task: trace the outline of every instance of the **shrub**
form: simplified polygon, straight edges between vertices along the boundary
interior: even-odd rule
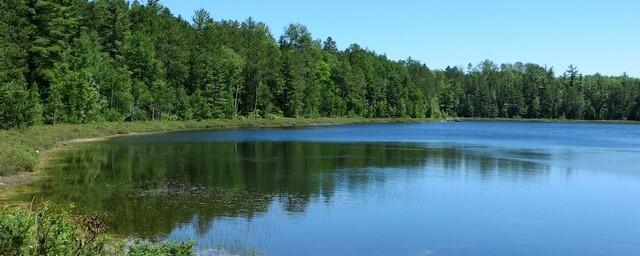
[[[0,212],[0,255],[5,255],[9,256],[16,255],[27,255],[32,242],[29,236],[29,232],[32,226],[33,219],[32,216],[23,211],[11,210],[4,210]]]
[[[174,242],[158,244],[136,240],[125,246],[118,246],[114,244],[126,244],[111,239],[101,233],[106,229],[98,216],[84,216],[71,218],[68,211],[63,209],[55,209],[45,205],[35,212],[19,208],[8,209],[0,209],[0,255],[12,256],[16,255],[134,255],[138,256],[151,255],[173,255],[180,256],[193,255],[193,243]]]
[[[36,151],[25,146],[21,145],[17,145],[11,149],[14,153],[10,154],[11,158],[9,160],[14,164],[13,168],[15,172],[26,171],[32,171],[33,167],[36,165],[38,158]]]
[[[265,118],[266,119],[270,120],[274,120],[281,119],[282,117],[276,114],[272,114],[270,113],[266,115]]]
[[[189,243],[173,242],[169,242],[160,244],[156,244],[145,241],[136,240],[132,243],[126,249],[127,255],[134,256],[173,256],[171,255],[180,256],[187,256],[194,255],[193,250],[194,243],[190,242]]]

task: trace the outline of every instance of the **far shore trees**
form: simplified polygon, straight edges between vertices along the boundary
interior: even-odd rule
[[[315,39],[304,25],[292,24],[285,28],[282,36],[277,40],[265,24],[249,18],[245,21],[219,20],[203,9],[196,11],[191,22],[173,14],[156,0],[147,2],[118,0],[37,0],[7,0],[0,2],[0,128],[24,127],[36,124],[89,123],[108,121],[209,119],[242,116],[329,117],[354,116],[374,118],[403,117],[436,117],[535,118],[600,120],[640,120],[640,79],[623,74],[619,76],[584,75],[573,65],[562,71],[530,63],[497,64],[488,60],[465,67],[448,67],[443,70],[434,70],[414,59],[394,61],[383,55],[354,44],[341,51],[334,38]]]

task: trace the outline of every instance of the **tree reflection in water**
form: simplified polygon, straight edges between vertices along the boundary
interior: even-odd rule
[[[535,179],[549,171],[545,162],[550,156],[542,152],[447,145],[428,145],[409,143],[360,143],[276,142],[262,141],[256,142],[171,143],[128,143],[104,142],[76,145],[60,154],[47,169],[49,176],[31,185],[34,192],[22,195],[24,199],[34,198],[59,204],[74,204],[80,212],[108,212],[108,224],[112,233],[126,236],[133,235],[151,239],[161,238],[185,223],[194,223],[199,234],[206,234],[218,217],[240,217],[250,219],[269,210],[270,204],[280,204],[287,212],[304,214],[309,202],[316,200],[330,202],[336,191],[359,191],[385,183],[387,179],[401,177],[409,179],[431,172],[437,172],[444,177],[471,176],[480,179],[506,178],[517,181]]]

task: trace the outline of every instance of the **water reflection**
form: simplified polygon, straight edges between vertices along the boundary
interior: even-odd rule
[[[474,122],[332,126],[295,129],[239,130],[185,132],[120,138],[104,142],[72,146],[69,150],[59,154],[48,170],[49,177],[31,185],[33,193],[19,195],[22,202],[31,202],[32,196],[64,205],[74,203],[79,211],[107,213],[111,233],[125,236],[134,235],[149,239],[196,240],[198,252],[205,254],[226,254],[306,255],[313,252],[317,255],[544,255],[550,252],[565,255],[636,255],[640,248],[640,206],[637,202],[640,178],[637,160],[640,153],[640,130],[634,125]]]
[[[542,152],[447,145],[429,145],[410,143],[342,143],[310,142],[264,142],[169,143],[132,143],[102,142],[75,146],[59,156],[49,169],[51,176],[32,185],[36,190],[35,194],[23,195],[25,199],[33,197],[62,204],[72,203],[84,212],[108,212],[110,231],[120,235],[134,235],[146,238],[161,238],[187,222],[195,225],[200,236],[206,234],[218,217],[239,217],[250,219],[268,212],[272,204],[281,205],[285,212],[304,214],[310,202],[320,200],[330,204],[336,192],[365,193],[391,180],[399,181],[401,185],[426,175],[448,178],[464,178],[481,180],[502,179],[519,182],[533,182],[547,174],[549,155]]]

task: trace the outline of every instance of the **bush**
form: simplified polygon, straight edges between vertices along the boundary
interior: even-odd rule
[[[114,109],[110,109],[105,111],[104,116],[105,121],[112,122],[120,122],[124,121],[124,117],[116,110]]]
[[[173,242],[169,242],[160,244],[156,244],[145,241],[136,240],[132,243],[126,249],[127,255],[134,256],[173,256],[171,255],[180,256],[187,256],[194,255],[193,250],[194,243],[190,242],[189,243]]]
[[[84,255],[95,254],[100,254],[102,245],[98,240],[89,241],[83,239],[80,233],[75,227],[73,223],[66,218],[67,214],[65,211],[55,211],[45,205],[43,208],[36,212],[30,212],[20,209],[4,210],[0,219],[0,255],[75,255],[80,254]]]
[[[38,160],[38,155],[35,150],[31,149],[28,147],[21,145],[17,145],[10,149],[13,152],[10,152],[8,160],[14,165],[9,167],[11,172],[32,171]]]
[[[30,215],[23,211],[10,211],[6,210],[1,212],[0,213],[0,255],[5,255],[9,256],[14,255],[25,255],[29,254],[30,240],[28,236],[29,231],[32,226],[32,222],[33,220]]]
[[[265,118],[265,119],[270,120],[274,120],[281,119],[282,117],[276,114],[272,114],[270,113],[266,115]]]
[[[171,243],[156,244],[135,240],[127,246],[118,246],[114,244],[123,243],[111,240],[101,233],[106,229],[98,216],[87,216],[71,218],[67,210],[54,209],[45,205],[37,211],[31,211],[18,208],[10,209],[0,209],[0,255],[12,256],[17,255],[141,255],[175,255],[180,256],[193,255],[193,243],[169,242]]]

